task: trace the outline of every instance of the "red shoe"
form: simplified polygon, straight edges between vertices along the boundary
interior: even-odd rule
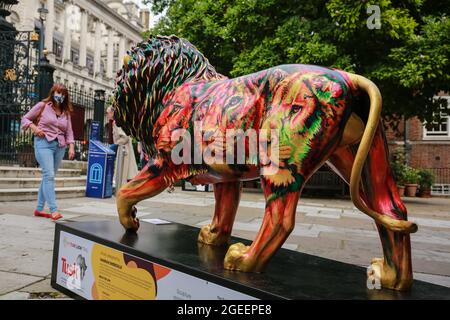
[[[37,208],[34,212],[34,216],[41,217],[50,218],[51,216],[51,215],[46,213],[42,211],[38,211]]]
[[[49,219],[50,218],[55,221],[61,218],[63,218],[63,216],[57,212],[53,212],[53,213],[49,215]]]

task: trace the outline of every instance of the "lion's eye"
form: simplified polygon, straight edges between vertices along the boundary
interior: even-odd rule
[[[230,100],[229,105],[229,106],[233,106],[239,103],[242,99],[240,96],[235,96]]]
[[[299,113],[297,112],[301,111],[302,107],[301,105],[293,105],[291,108],[291,113]]]

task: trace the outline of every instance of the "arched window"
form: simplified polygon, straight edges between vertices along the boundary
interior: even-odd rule
[[[89,176],[89,182],[93,184],[100,184],[102,183],[103,169],[101,165],[97,163],[95,163],[90,167]]]

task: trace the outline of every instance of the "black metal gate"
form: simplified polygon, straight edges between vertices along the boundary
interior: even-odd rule
[[[38,62],[38,43],[39,37],[37,33],[32,31],[27,32],[21,31],[2,31],[0,34],[0,164],[18,164],[26,166],[32,166],[34,161],[32,138],[31,132],[21,132],[20,127],[20,123],[21,117],[38,101],[38,95],[35,84],[37,75],[35,69]]]

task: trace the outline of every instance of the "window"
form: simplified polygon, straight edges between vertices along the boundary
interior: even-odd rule
[[[100,64],[100,74],[103,76],[107,75],[106,74],[105,62],[102,60]]]
[[[450,127],[449,129],[450,122],[450,96],[441,96],[440,98],[447,99],[448,102],[446,107],[442,107],[438,115],[441,121],[438,122],[436,121],[428,124],[424,123],[424,139],[450,139]]]
[[[89,75],[93,75],[94,73],[94,59],[91,55],[87,55],[86,60],[86,66],[88,70]]]
[[[79,63],[79,51],[76,49],[71,49],[71,61],[74,65],[78,65]]]
[[[60,61],[62,60],[63,46],[62,42],[56,39],[54,39],[53,42],[53,48],[52,52],[55,54],[55,58]]]
[[[432,187],[431,195],[450,195],[450,184],[434,184]]]
[[[119,68],[119,61],[116,57],[113,61],[113,70],[118,70]]]

